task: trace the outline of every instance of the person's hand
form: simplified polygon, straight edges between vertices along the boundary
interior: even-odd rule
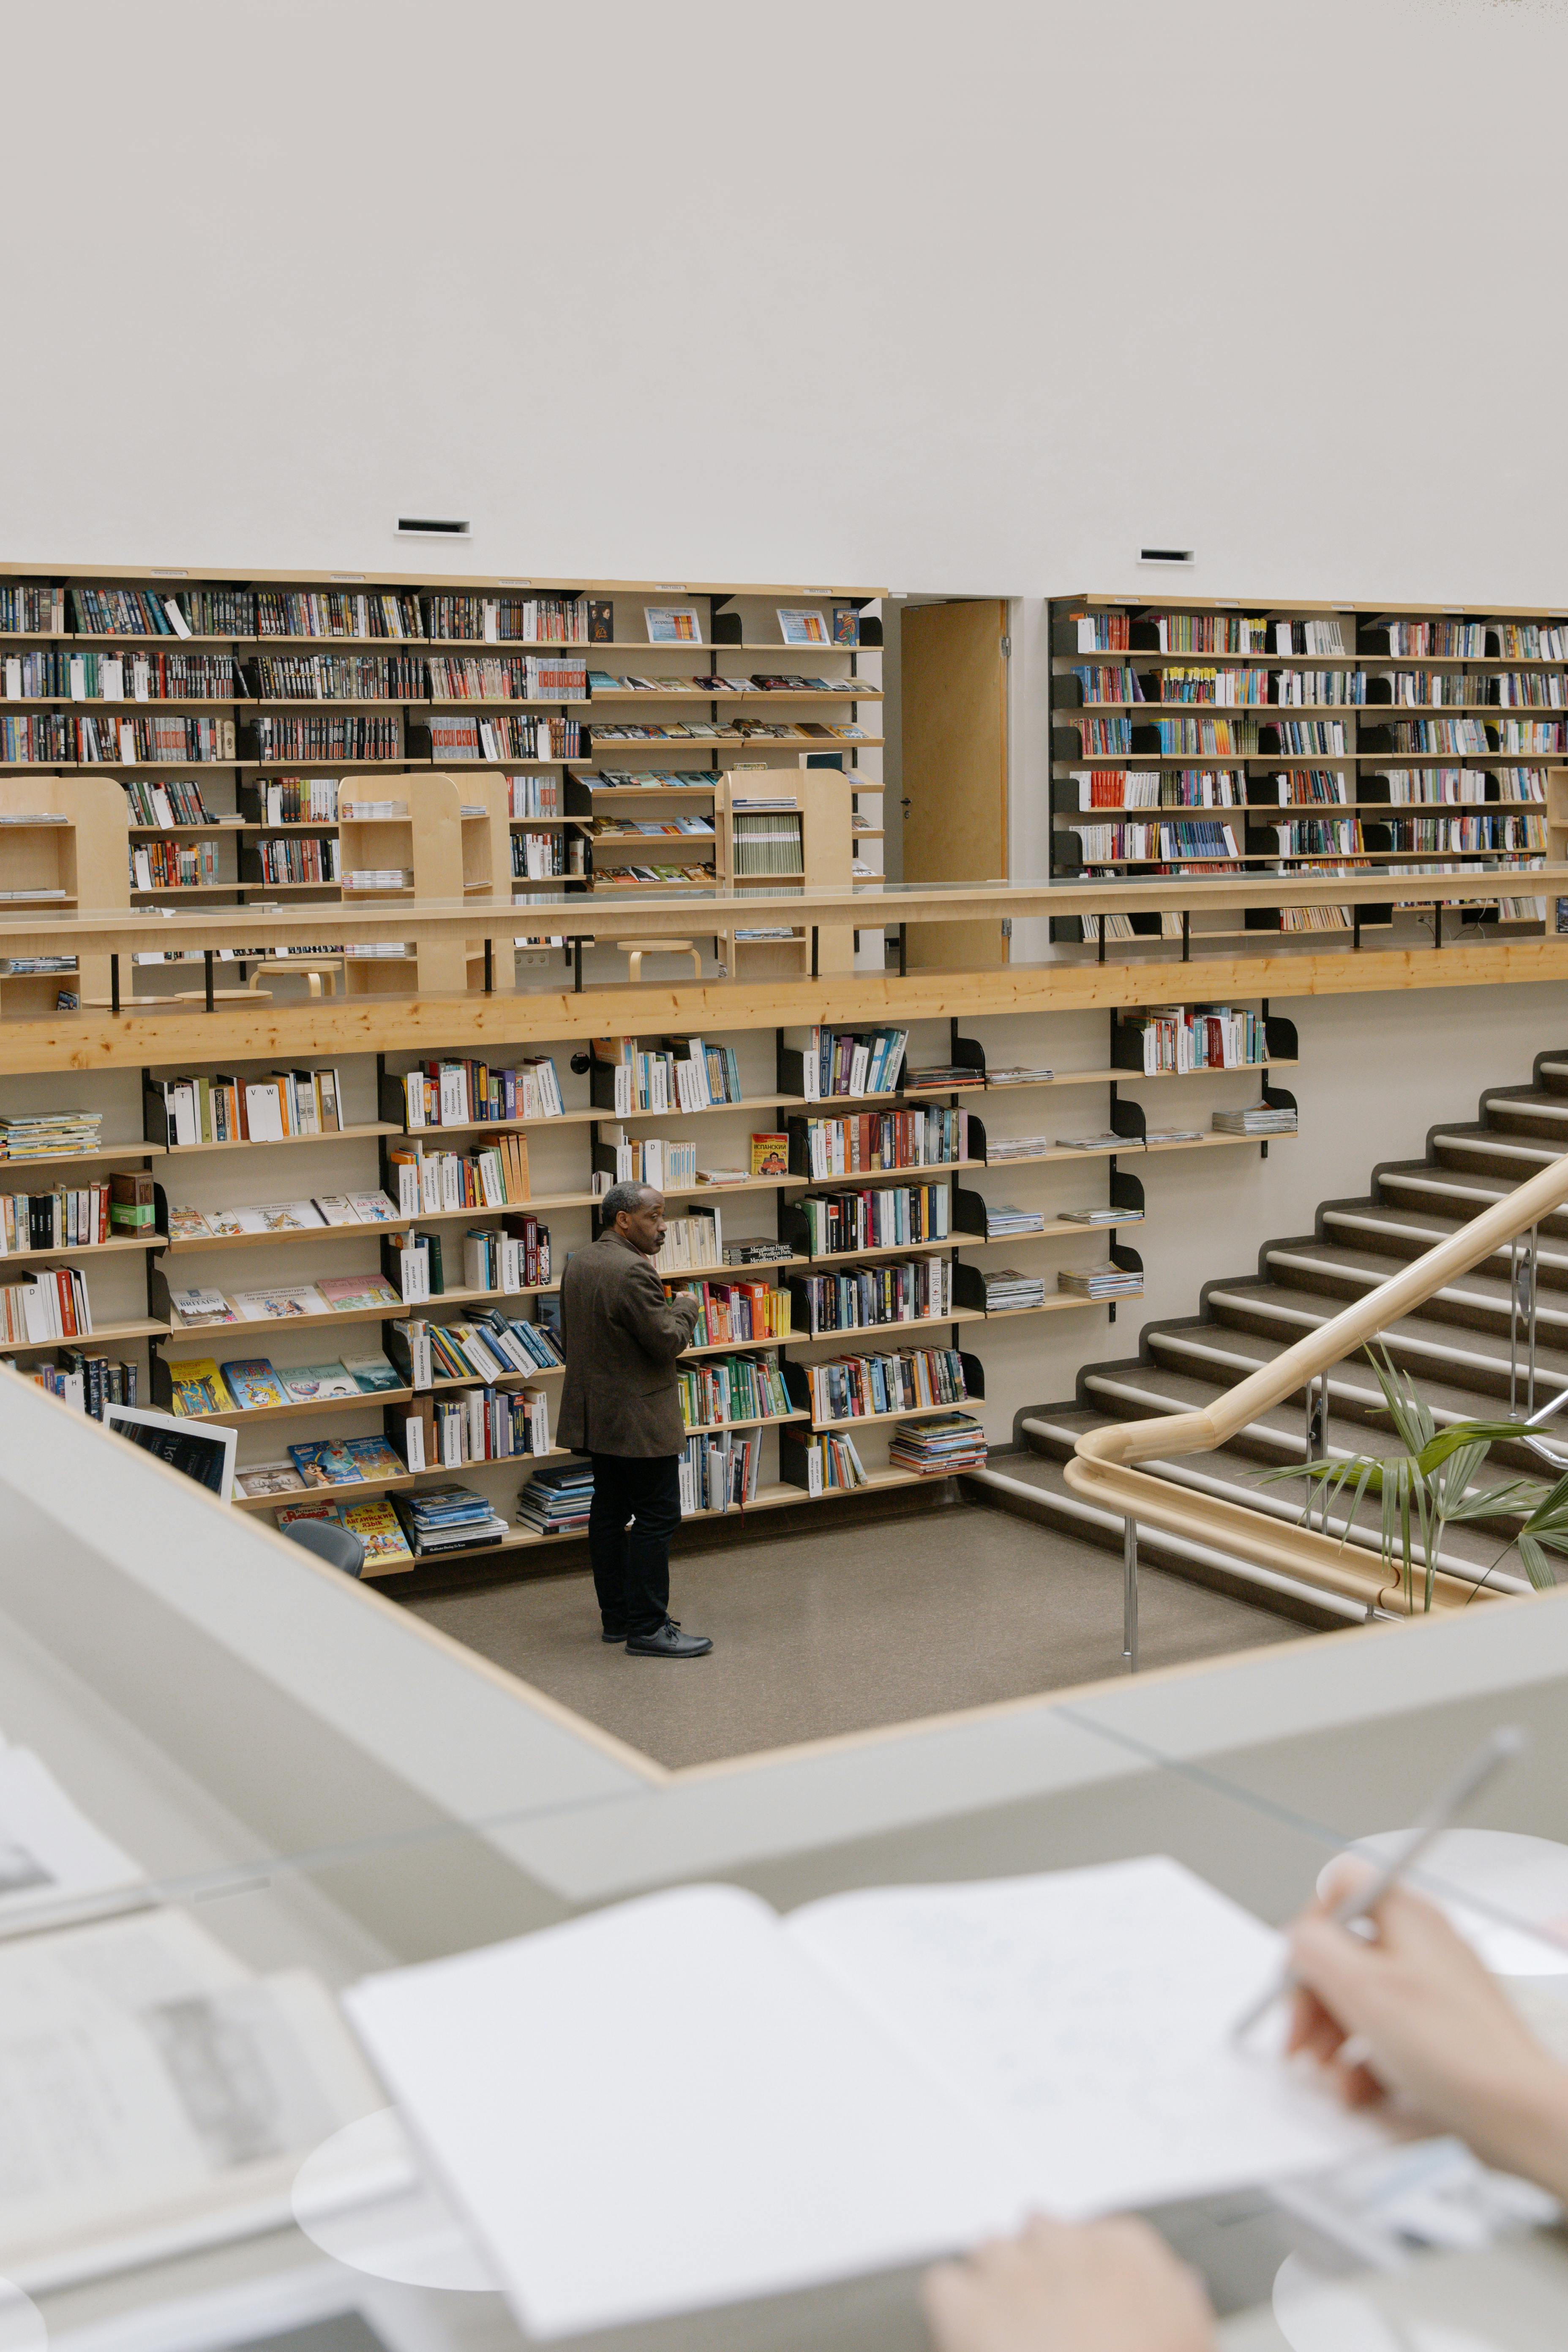
[[[924,2309],[938,2352],[1212,2352],[1215,2342],[1210,2304],[1199,2281],[1144,2223],[1124,2219],[1072,2227],[1036,2218],[1016,2239],[989,2242],[965,2260],[941,2265],[928,2272],[921,2286]]]
[[[1308,2053],[1329,2070],[1347,2104],[1364,2106],[1397,2091],[1434,2123],[1459,2134],[1482,2159],[1529,2178],[1568,2200],[1568,2072],[1534,2039],[1473,1949],[1433,1906],[1404,1887],[1395,1886],[1377,1906],[1375,1942],[1352,1933],[1331,1917],[1332,1906],[1352,1888],[1363,1865],[1346,1860],[1324,1894],[1290,1930],[1290,1958],[1300,1980],[1287,2048]]]

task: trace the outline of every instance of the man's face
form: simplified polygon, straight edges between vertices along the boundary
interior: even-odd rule
[[[636,1211],[620,1213],[615,1221],[617,1234],[643,1254],[650,1256],[657,1255],[667,1235],[663,1196],[657,1192],[644,1189]]]

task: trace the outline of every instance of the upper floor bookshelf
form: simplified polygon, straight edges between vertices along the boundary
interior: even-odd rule
[[[1389,872],[1390,904],[1369,908],[1254,909],[1212,920],[1226,929],[1321,931],[1389,926],[1423,902],[1394,895],[1402,871],[1450,867],[1518,877],[1466,920],[1542,927],[1547,909],[1526,878],[1547,855],[1547,766],[1568,751],[1568,618],[1535,609],[1173,598],[1149,602],[1090,594],[1051,600],[1051,878],[1132,878],[1193,875]],[[1133,914],[1105,920],[1108,937],[1169,936],[1170,919]],[[1100,926],[1091,918],[1058,919],[1057,935],[1094,940]]]
[[[880,791],[881,714],[879,590],[874,587],[303,572],[202,572],[194,567],[0,565],[0,775],[115,777],[126,795],[132,903],[155,908],[198,895],[211,904],[251,904],[288,895],[334,904],[344,888],[343,812],[397,801],[376,779],[413,771],[476,772],[505,782],[512,896],[521,904],[661,877],[689,884],[689,848],[667,860],[659,849],[668,805],[687,812],[671,841],[710,836],[721,772],[739,762],[841,770],[850,801]],[[660,829],[637,836],[629,811],[646,799]]]

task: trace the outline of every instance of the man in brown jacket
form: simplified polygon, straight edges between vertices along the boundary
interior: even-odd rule
[[[700,1307],[692,1297],[668,1298],[652,1262],[666,1237],[662,1194],[647,1187],[618,1182],[603,1197],[601,1237],[568,1260],[560,1294],[565,1369],[558,1441],[593,1457],[594,1489],[589,1525],[590,1555],[605,1642],[624,1643],[628,1654],[688,1659],[711,1651],[711,1640],[688,1634],[668,1615],[668,1549],[680,1517],[679,1464],[685,1439],[674,1364],[689,1344]]]

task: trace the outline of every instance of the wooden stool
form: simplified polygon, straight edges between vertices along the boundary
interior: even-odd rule
[[[262,991],[260,984],[263,975],[269,971],[289,971],[301,973],[308,982],[308,993],[311,999],[335,995],[336,972],[332,969],[310,967],[289,959],[269,959],[258,963],[248,981],[248,992],[270,996],[271,991]]]
[[[616,943],[617,950],[627,954],[629,961],[629,978],[635,982],[640,980],[643,956],[647,952],[690,955],[695,977],[701,978],[701,963],[700,952],[690,940],[651,939],[638,941],[623,940]]]

